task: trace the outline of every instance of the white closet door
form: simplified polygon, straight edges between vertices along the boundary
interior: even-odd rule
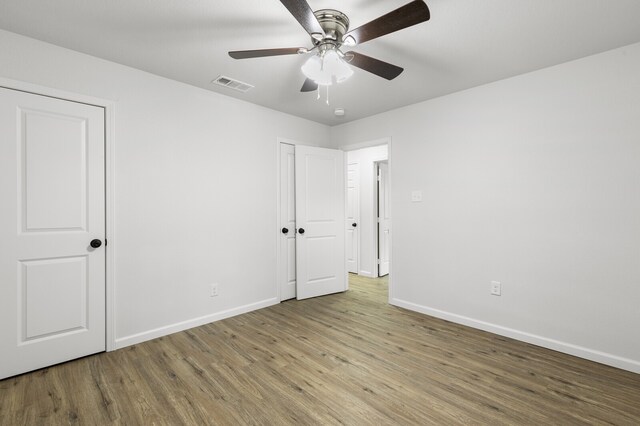
[[[105,269],[104,112],[102,108],[0,88],[0,252],[0,379],[105,350]],[[95,249],[89,243],[95,238],[103,244]]]
[[[359,181],[360,183],[359,163],[350,163],[347,167],[347,204],[346,227],[346,246],[347,270],[351,273],[358,273],[359,241]]]
[[[280,301],[296,298],[296,226],[295,217],[296,213],[295,206],[295,149],[293,145],[280,143],[280,234],[279,238],[280,262]]]
[[[343,151],[303,146],[296,146],[295,157],[296,187],[296,224],[298,233],[296,238],[297,292],[297,300],[343,291],[347,289],[345,249],[345,188],[344,175],[345,167]]]
[[[390,228],[388,180],[388,163],[382,162],[377,164],[379,172],[378,177],[378,237],[379,249],[378,247],[379,261],[378,276],[382,277],[389,274],[389,266],[390,240],[389,236]]]

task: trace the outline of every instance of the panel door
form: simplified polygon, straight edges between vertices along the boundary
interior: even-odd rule
[[[280,301],[296,298],[296,226],[295,217],[296,213],[295,206],[295,149],[293,145],[281,143],[280,148],[280,216],[279,220],[280,230],[279,244],[280,256]]]
[[[389,180],[388,165],[385,161],[378,163],[378,240],[379,248],[378,246],[379,259],[378,276],[382,277],[389,274],[390,242],[389,234],[390,230],[389,203],[389,197],[388,184]]]
[[[359,167],[359,163],[350,163],[347,167],[347,191],[346,238],[347,271],[351,273],[358,273],[359,241]]]
[[[347,290],[345,246],[345,210],[344,153],[341,151],[314,147],[296,146],[295,159],[296,182],[295,186],[297,235],[296,240],[297,289],[296,294],[298,300]]]
[[[0,379],[105,350],[105,247],[93,248],[89,244],[93,238],[104,242],[105,230],[104,154],[104,109],[97,107],[0,88],[0,252]]]

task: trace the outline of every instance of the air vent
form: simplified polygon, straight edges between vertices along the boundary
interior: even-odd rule
[[[224,76],[220,76],[212,81],[212,83],[232,89],[242,92],[246,92],[255,86]]]

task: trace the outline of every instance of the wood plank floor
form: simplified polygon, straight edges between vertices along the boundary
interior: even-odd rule
[[[638,375],[386,305],[387,287],[385,279],[369,280],[353,276],[349,292],[300,302],[292,301],[109,353],[105,353],[0,381],[0,425],[113,424],[132,425],[227,424],[376,424],[525,424],[540,425],[601,424],[640,425],[640,375]]]

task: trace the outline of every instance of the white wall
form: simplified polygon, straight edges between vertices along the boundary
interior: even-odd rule
[[[395,304],[635,371],[640,372],[640,141],[640,43],[620,49],[490,84],[332,128],[332,143],[341,146],[387,136],[392,137],[393,284]],[[499,297],[489,295],[490,280],[502,281],[503,295]],[[423,203],[410,203],[411,190],[423,190]]]
[[[115,246],[116,337],[119,347],[239,312],[277,302],[276,265],[276,181],[277,136],[324,146],[329,140],[328,127],[109,62],[0,30],[0,76],[67,91],[116,101],[115,136],[115,235],[109,243]],[[219,297],[208,297],[209,283],[220,283]]]
[[[375,162],[388,159],[388,152],[387,145],[380,145],[347,152],[348,164],[357,163],[359,168],[359,213],[360,217],[358,225],[359,231],[359,269],[358,274],[369,277],[377,277],[378,273],[377,268],[377,254],[376,250],[377,240],[377,221],[375,220],[377,213],[377,206],[376,189]]]

